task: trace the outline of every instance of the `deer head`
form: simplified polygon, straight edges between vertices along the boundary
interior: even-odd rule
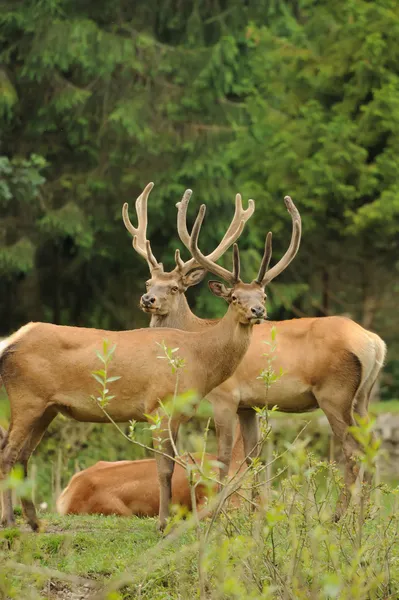
[[[204,269],[221,278],[231,286],[229,287],[218,281],[210,281],[209,286],[214,295],[224,298],[236,314],[239,322],[243,324],[253,324],[260,323],[266,319],[266,309],[264,305],[266,299],[265,286],[276,277],[288,266],[295,256],[299,248],[301,235],[301,219],[299,213],[290,197],[286,196],[284,200],[287,208],[292,217],[293,227],[290,245],[286,253],[272,269],[268,270],[272,252],[272,232],[267,233],[263,256],[257,277],[250,284],[242,282],[240,275],[240,260],[238,246],[234,244],[233,270],[231,272],[212,261],[211,255],[204,256],[198,246],[198,239],[206,209],[205,204],[201,206],[192,230],[192,233],[189,240],[181,237],[183,243],[189,242],[188,247],[194,260]]]
[[[179,249],[175,253],[175,268],[169,272],[164,271],[162,263],[158,262],[152,252],[150,243],[147,239],[147,201],[154,184],[150,182],[136,201],[136,210],[138,221],[138,228],[133,227],[128,215],[128,203],[124,204],[122,211],[123,220],[126,228],[131,234],[133,238],[132,247],[146,260],[150,270],[151,277],[146,283],[147,292],[140,299],[140,306],[143,311],[153,315],[164,316],[178,311],[182,297],[189,287],[196,285],[202,280],[206,272],[196,260],[192,258],[185,262],[181,259]],[[207,257],[212,260],[218,260],[223,254],[239,237],[247,220],[252,216],[255,206],[253,200],[249,200],[247,209],[243,210],[241,194],[236,194],[236,200],[235,213],[230,225],[218,247]],[[186,224],[187,208],[192,192],[189,188],[184,193],[181,201],[177,203],[178,211],[177,223],[179,235],[184,244],[189,247],[191,237],[188,232]]]

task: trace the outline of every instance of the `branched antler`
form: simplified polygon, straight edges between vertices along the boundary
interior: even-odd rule
[[[146,236],[147,232],[148,217],[147,216],[147,203],[149,195],[155,184],[151,182],[147,184],[147,185],[136,201],[135,205],[138,222],[137,228],[133,226],[129,218],[128,209],[128,203],[124,203],[122,210],[122,215],[125,226],[133,238],[132,244],[137,253],[144,258],[147,262],[151,272],[156,269],[163,269],[162,264],[158,262],[152,252],[150,243]]]
[[[243,209],[242,202],[242,198],[240,194],[236,194],[235,203],[235,212],[229,227],[220,243],[214,251],[205,258],[214,261],[218,260],[231,245],[234,244],[241,234],[245,224],[255,211],[255,204],[252,199],[248,200],[248,209]],[[191,253],[191,247],[192,233],[190,237],[187,227],[187,212],[188,204],[192,194],[192,190],[187,189],[184,194],[181,201],[176,204],[178,209],[177,224],[178,233],[181,240],[186,247]],[[181,258],[178,249],[175,255],[176,265],[176,269],[184,273],[201,266],[193,257],[184,263]]]
[[[264,287],[287,267],[296,255],[300,244],[301,234],[301,220],[300,215],[290,197],[286,196],[284,199],[287,209],[291,216],[293,225],[291,239],[289,247],[287,251],[281,259],[272,269],[268,270],[269,265],[272,253],[272,233],[270,232],[266,235],[265,247],[263,256],[257,277],[253,282]],[[215,252],[207,256],[203,255],[198,246],[198,238],[205,214],[206,209],[205,205],[202,205],[195,221],[191,235],[189,236],[184,217],[184,223],[180,213],[180,222],[179,233],[183,243],[189,242],[189,248],[192,255],[197,264],[217,276],[234,285],[240,280],[240,264],[237,244],[234,245],[234,262],[233,273],[215,263],[213,259]],[[235,235],[239,236],[244,226],[244,220],[241,221],[236,230]],[[185,217],[187,211],[183,209],[183,216]],[[224,239],[228,239],[226,235]],[[217,250],[219,250],[221,243]]]
[[[288,249],[284,255],[276,265],[269,270],[266,269],[261,278],[261,270],[260,269],[256,282],[264,287],[269,283],[283,271],[285,270],[297,254],[300,245],[301,235],[301,218],[299,212],[290,197],[286,196],[284,199],[287,209],[291,216],[292,220],[292,234],[290,244]]]
[[[211,272],[215,275],[222,278],[227,282],[233,285],[237,283],[240,279],[240,261],[238,247],[236,243],[234,245],[234,250],[233,271],[231,272],[213,261],[210,257],[212,255],[204,256],[198,246],[198,238],[206,210],[206,206],[203,204],[201,206],[192,230],[190,241],[190,251],[193,257],[201,267]],[[245,222],[241,221],[238,230],[240,234],[244,226]]]

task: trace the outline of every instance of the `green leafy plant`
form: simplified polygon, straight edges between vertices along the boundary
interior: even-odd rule
[[[116,348],[116,344],[110,347],[108,340],[104,339],[102,348],[102,352],[96,350],[96,355],[103,364],[103,368],[97,370],[92,373],[92,377],[100,384],[100,394],[97,396],[92,395],[91,397],[101,408],[105,408],[115,396],[109,393],[109,385],[122,377],[120,376],[114,376],[108,377],[108,368]]]

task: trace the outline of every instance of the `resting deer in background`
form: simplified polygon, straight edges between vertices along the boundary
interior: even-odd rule
[[[133,515],[151,517],[158,515],[159,511],[159,485],[156,462],[153,458],[141,460],[110,462],[101,461],[90,467],[74,475],[56,502],[58,514],[95,514],[129,516]],[[176,462],[172,479],[172,496],[171,501],[173,505],[181,505],[192,511],[192,500],[186,471],[181,464]],[[243,443],[239,425],[237,424],[234,445],[232,455],[231,473],[235,474],[241,470],[245,461]],[[207,487],[201,483],[195,487],[196,502],[198,507],[204,504],[208,491]],[[206,461],[215,460],[216,456],[205,454]],[[201,462],[202,455],[194,455],[194,460]],[[211,486],[216,493],[216,484]],[[184,460],[192,460],[187,457],[183,457]]]
[[[366,330],[351,320],[344,317],[334,316],[296,319],[280,322],[268,322],[255,327],[249,350],[232,377],[210,393],[207,398],[213,405],[218,443],[218,460],[225,465],[222,475],[227,473],[229,465],[235,416],[238,411],[246,455],[250,458],[258,439],[258,425],[254,406],[277,405],[280,412],[299,413],[321,408],[328,418],[331,428],[342,445],[345,461],[345,487],[337,504],[336,515],[337,519],[345,510],[350,500],[349,488],[356,480],[358,467],[352,456],[358,447],[348,428],[355,423],[353,413],[363,417],[367,416],[370,394],[384,362],[386,351],[385,344],[378,335]],[[202,331],[217,324],[218,320],[201,319],[192,313],[185,297],[186,288],[199,282],[207,269],[211,270],[211,263],[193,257],[184,264],[176,250],[176,268],[166,273],[151,251],[147,235],[147,200],[153,184],[149,184],[136,202],[138,228],[134,228],[128,217],[128,204],[123,206],[123,217],[126,228],[134,237],[133,246],[147,261],[152,276],[147,282],[147,292],[142,296],[140,304],[143,311],[151,314],[150,327],[176,327],[191,331]],[[277,328],[277,348],[273,365],[276,371],[283,370],[284,376],[269,388],[266,402],[264,384],[257,378],[266,365],[263,356],[265,350],[264,341],[270,340],[272,326]],[[186,214],[192,190],[187,190],[178,206],[178,233],[183,244],[190,249],[191,239],[186,226]],[[293,235],[289,249],[280,261],[268,272],[269,278],[285,268],[296,253],[299,242]],[[242,214],[241,198],[237,195],[236,216]],[[228,293],[225,300],[232,302],[232,294]],[[210,259],[216,261],[218,257],[210,255]]]
[[[223,276],[232,286],[235,299],[229,306],[225,315],[214,327],[198,332],[153,328],[119,332],[56,325],[45,323],[29,323],[5,340],[0,348],[0,373],[10,401],[11,420],[6,439],[3,443],[0,466],[2,477],[7,476],[16,462],[22,463],[26,477],[29,458],[47,428],[58,412],[80,421],[107,422],[107,417],[91,396],[95,390],[91,374],[99,367],[96,353],[105,337],[116,346],[109,372],[110,376],[122,376],[111,385],[114,397],[107,406],[107,412],[115,422],[125,422],[129,420],[146,421],[145,415],[159,414],[160,400],[174,396],[176,380],[166,360],[158,361],[159,344],[165,342],[168,347],[177,347],[187,366],[180,372],[178,393],[194,389],[200,398],[205,397],[210,391],[232,375],[248,349],[254,324],[266,319],[264,284],[263,277],[271,257],[271,234],[268,234],[258,279],[246,285],[240,280],[240,264],[238,246],[234,245],[232,273],[224,269]],[[171,496],[171,481],[174,465],[174,445],[170,435],[175,439],[183,416],[172,417],[169,430],[161,413],[161,428],[156,431],[156,438],[162,437],[162,453],[156,453],[160,490],[160,504],[159,523],[161,528],[165,528]],[[33,501],[23,497],[22,505],[29,524],[35,530],[39,527]],[[2,523],[13,525],[14,518],[9,495],[4,494]],[[192,237],[196,245],[205,210],[202,204],[193,229]],[[215,294],[221,295],[222,285],[216,282],[211,286]],[[161,448],[156,439],[155,448]]]

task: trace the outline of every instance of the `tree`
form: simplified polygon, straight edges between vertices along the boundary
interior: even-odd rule
[[[171,268],[176,244],[175,205],[186,187],[194,189],[191,216],[202,202],[207,202],[212,225],[204,228],[203,248],[214,247],[229,220],[236,191],[256,199],[257,211],[240,243],[246,264],[258,263],[266,230],[273,229],[275,259],[284,251],[290,225],[282,199],[289,192],[301,210],[305,229],[299,258],[270,291],[271,311],[277,317],[347,313],[382,335],[392,347],[391,360],[398,360],[396,312],[398,289],[391,284],[398,272],[399,203],[395,188],[398,173],[397,132],[399,122],[397,48],[399,10],[395,1],[231,0],[201,2],[173,0],[149,0],[145,3],[62,0],[12,3],[0,0],[0,115],[1,123],[0,202],[1,232],[0,267],[0,333],[6,334],[31,318],[82,325],[121,328],[146,325],[147,320],[136,307],[148,269],[133,252],[121,221],[121,204],[133,202],[148,180],[157,183],[150,200],[150,235],[155,254]],[[191,301],[203,316],[218,315],[223,309],[204,288],[192,291]]]

